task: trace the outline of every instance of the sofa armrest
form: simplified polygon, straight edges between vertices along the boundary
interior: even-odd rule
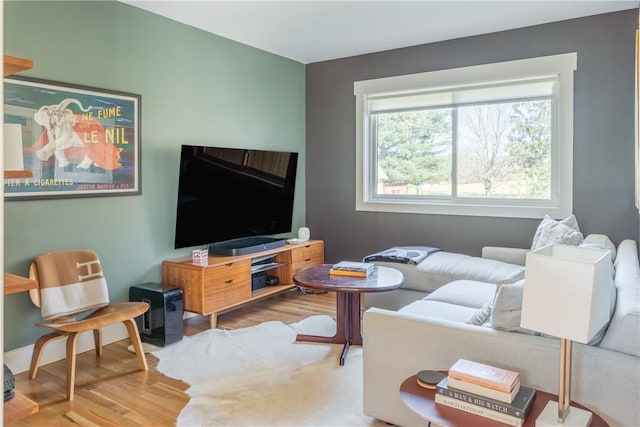
[[[525,266],[526,256],[530,249],[489,246],[487,246],[482,248],[482,257],[484,258]]]
[[[425,422],[403,404],[399,394],[399,386],[406,378],[424,369],[447,370],[458,358],[463,358],[515,370],[520,373],[522,383],[534,388],[557,394],[559,344],[557,339],[496,330],[485,326],[474,326],[425,316],[372,308],[365,312],[363,320],[363,360],[364,410],[366,414],[397,425],[410,426],[423,426]],[[596,347],[574,343],[573,348],[572,398],[597,412],[612,426],[637,425],[640,418],[640,410],[636,402],[640,399],[638,357]]]

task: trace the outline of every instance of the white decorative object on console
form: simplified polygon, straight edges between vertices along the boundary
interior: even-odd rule
[[[298,231],[298,238],[305,241],[309,240],[310,236],[310,232],[309,228],[305,227],[301,227]]]
[[[208,261],[208,249],[196,249],[192,250],[192,262],[201,264],[202,263],[207,263]]]
[[[608,250],[585,248],[567,245],[554,244],[527,254],[521,323],[521,327],[560,338],[560,375],[558,395],[559,399],[558,403],[550,402],[536,421],[536,426],[589,426],[592,413],[570,406],[571,370],[571,351],[572,341],[587,344],[609,323],[611,302],[612,270],[611,254]]]
[[[305,227],[302,227],[298,229],[298,237],[296,238],[287,239],[287,243],[294,244],[300,244],[305,243],[309,240],[310,236],[310,232],[309,228]]]

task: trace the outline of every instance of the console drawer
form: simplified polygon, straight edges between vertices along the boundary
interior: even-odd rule
[[[221,283],[240,278],[251,274],[251,261],[248,259],[223,264],[210,267],[205,270],[204,280],[206,285],[217,283]]]
[[[243,260],[209,268],[205,271],[204,284],[204,313],[210,313],[215,311],[220,308],[246,300],[251,297],[251,265],[250,260]]]
[[[295,264],[302,262],[309,262],[311,259],[322,260],[324,255],[323,246],[322,242],[314,242],[292,249],[292,263]]]
[[[315,242],[302,246],[298,247],[292,250],[292,257],[291,274],[296,274],[294,273],[301,269],[310,266],[322,264],[324,261],[324,251],[323,242]]]

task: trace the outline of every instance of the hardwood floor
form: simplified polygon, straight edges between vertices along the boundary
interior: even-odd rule
[[[93,426],[172,426],[189,399],[184,391],[188,388],[187,384],[179,380],[166,377],[156,370],[157,360],[153,355],[147,355],[149,371],[139,371],[135,356],[127,350],[130,341],[123,340],[104,347],[103,358],[97,359],[93,351],[78,355],[77,361],[75,401],[69,402],[65,401],[66,367],[65,361],[60,361],[40,367],[36,379],[29,381],[27,372],[16,375],[16,389],[39,404],[39,412],[9,425],[15,426],[61,426],[70,425]],[[235,329],[254,325],[271,320],[279,320],[285,323],[294,323],[312,315],[325,314],[335,317],[335,293],[307,294],[294,290],[218,316],[218,328]],[[184,320],[184,335],[193,335],[208,328],[208,319],[200,315]]]

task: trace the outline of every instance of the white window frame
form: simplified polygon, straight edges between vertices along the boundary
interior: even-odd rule
[[[556,218],[568,217],[573,210],[573,114],[574,72],[577,68],[577,53],[571,53],[503,62],[354,82],[354,93],[356,100],[356,211],[366,211],[481,216],[531,218],[540,218],[547,214]],[[533,201],[478,199],[460,199],[392,198],[376,197],[375,184],[371,178],[375,173],[370,169],[376,164],[375,151],[370,140],[369,98],[445,88],[455,88],[541,78],[553,77],[558,79],[558,87],[554,94],[554,100],[557,110],[556,120],[552,119],[553,142],[551,156],[552,196],[550,201]]]

